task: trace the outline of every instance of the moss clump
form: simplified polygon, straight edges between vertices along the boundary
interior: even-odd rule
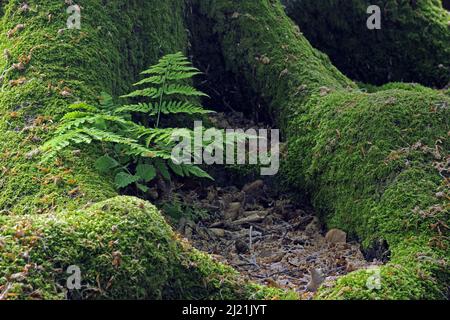
[[[450,30],[448,26],[449,16],[448,12],[443,8],[440,0],[399,1],[391,0],[379,0],[375,1],[363,0],[324,0],[320,1],[310,0],[283,0],[288,14],[299,26],[314,46],[328,54],[335,65],[347,75],[353,79],[374,84],[381,84],[392,81],[417,82],[431,86],[442,87],[450,83]],[[377,5],[381,8],[382,30],[369,30],[366,26],[366,22],[370,15],[365,12],[370,5]]]
[[[229,298],[293,298],[292,294],[256,286],[242,280],[234,270],[210,259],[208,255],[200,253],[178,239],[156,208],[145,201],[132,197],[115,197],[80,210],[41,215],[1,216],[0,239],[0,286],[9,287],[7,299],[59,299],[64,297],[81,299],[152,299],[175,298],[180,299],[193,298],[200,299]],[[81,268],[81,289],[69,291],[66,286],[69,275],[66,271],[72,264]]]
[[[448,258],[450,244],[445,234],[449,219],[448,210],[448,182],[444,179],[446,158],[450,148],[448,134],[450,127],[449,100],[447,95],[418,85],[389,85],[370,93],[363,92],[334,68],[325,56],[315,50],[284,14],[280,4],[275,1],[223,1],[198,1],[199,12],[215,22],[213,30],[223,49],[223,56],[230,70],[243,77],[250,88],[261,95],[288,141],[288,156],[282,164],[286,184],[300,191],[308,192],[320,214],[330,227],[338,227],[361,239],[365,246],[370,246],[374,241],[387,240],[391,253],[391,262],[382,269],[382,274],[393,276],[384,282],[382,290],[369,292],[364,280],[364,272],[353,273],[340,279],[336,286],[319,294],[319,298],[375,298],[394,299],[443,298],[449,286]]]

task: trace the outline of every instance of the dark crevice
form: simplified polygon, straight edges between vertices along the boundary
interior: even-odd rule
[[[443,6],[446,10],[450,11],[450,0],[444,0],[442,1],[443,5]]]
[[[261,112],[261,110],[267,110],[267,106],[261,97],[257,94],[247,85],[246,81],[229,70],[222,53],[222,47],[217,34],[214,31],[214,22],[207,17],[200,14],[199,9],[192,2],[188,6],[189,13],[186,18],[188,27],[190,34],[190,57],[196,67],[204,73],[196,78],[196,87],[211,97],[204,99],[203,103],[206,108],[220,112],[242,112],[252,120],[257,123],[271,124],[272,122],[268,112]]]
[[[383,240],[379,240],[374,242],[373,242],[371,246],[364,250],[363,251],[364,256],[367,261],[371,261],[376,260],[385,263],[387,263],[390,259],[391,254],[387,241]]]

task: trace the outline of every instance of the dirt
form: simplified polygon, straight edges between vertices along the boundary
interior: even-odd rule
[[[268,186],[270,179],[249,181],[240,187],[228,179],[223,179],[221,185],[217,182],[207,187],[200,185],[195,186],[175,183],[170,197],[164,201],[172,209],[164,211],[172,211],[175,205],[180,214],[174,225],[179,233],[189,240],[197,248],[215,256],[219,260],[230,265],[252,281],[274,287],[297,291],[303,299],[310,299],[321,284],[326,284],[337,277],[358,269],[370,267],[382,263],[376,260],[369,262],[365,260],[357,242],[347,242],[347,235],[343,231],[335,229],[326,232],[310,206],[294,201],[292,196],[270,192],[273,188]],[[262,128],[264,124],[255,124],[241,113],[224,114],[219,112],[211,118],[211,122],[218,128]],[[185,208],[194,208],[188,215]],[[200,216],[194,212],[204,212]]]
[[[312,298],[316,289],[322,282],[331,280],[336,277],[361,268],[367,268],[379,262],[366,262],[357,242],[344,242],[341,237],[331,236],[327,241],[321,225],[311,209],[299,206],[287,198],[275,199],[267,193],[263,180],[257,180],[239,189],[234,186],[223,187],[211,186],[205,192],[197,193],[191,190],[185,194],[181,191],[177,193],[188,203],[195,203],[198,207],[208,211],[211,215],[209,219],[203,219],[197,223],[185,218],[180,219],[177,230],[192,242],[195,247],[213,255],[219,260],[230,265],[255,282],[275,287],[294,290],[307,299]],[[252,189],[252,185],[257,185],[258,189]]]

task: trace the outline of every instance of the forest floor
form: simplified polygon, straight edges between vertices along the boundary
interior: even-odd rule
[[[162,208],[169,216],[179,215],[173,224],[180,234],[186,238],[197,248],[214,256],[220,261],[230,265],[252,281],[274,287],[297,291],[303,299],[311,299],[320,285],[357,269],[368,268],[381,264],[378,260],[367,262],[357,242],[348,242],[346,234],[340,230],[324,230],[311,206],[297,202],[293,196],[276,194],[269,185],[270,179],[233,182],[232,178],[226,177],[220,182],[216,182],[208,186],[188,186],[177,182],[173,187],[171,198]],[[212,120],[218,128],[249,128],[256,125],[239,113],[230,116],[218,113]]]

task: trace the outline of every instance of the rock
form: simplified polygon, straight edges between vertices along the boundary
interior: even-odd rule
[[[242,204],[239,202],[233,202],[229,204],[227,209],[224,213],[224,216],[225,220],[233,220],[237,219],[242,211]]]
[[[344,231],[337,229],[330,229],[332,230],[328,231],[325,237],[326,241],[330,243],[336,244],[339,243],[344,243],[348,242],[346,240],[347,235]]]
[[[309,270],[311,278],[306,288],[308,291],[312,292],[316,292],[320,286],[324,281],[325,280],[323,276],[320,271],[314,268],[309,269]]]
[[[314,217],[312,221],[305,227],[305,233],[310,236],[314,235],[319,232],[319,219],[316,217]]]
[[[185,237],[188,239],[192,239],[193,232],[196,228],[196,227],[195,223],[189,220],[187,220],[185,224],[184,233]]]
[[[241,225],[247,223],[251,223],[260,222],[264,220],[265,216],[258,213],[251,215],[235,221],[232,223],[235,225]]]
[[[225,237],[226,231],[224,229],[216,228],[210,228],[209,230],[208,228],[209,233],[216,237],[222,238]]]
[[[178,232],[182,234],[184,234],[184,232],[187,222],[186,218],[182,217],[181,217],[178,223]]]
[[[247,194],[252,195],[257,195],[262,193],[263,192],[264,182],[261,180],[257,180],[253,182],[245,185],[242,190],[244,192]]]
[[[249,252],[249,247],[247,243],[245,241],[241,240],[237,240],[235,243],[235,247],[238,254],[244,254],[248,252]]]

